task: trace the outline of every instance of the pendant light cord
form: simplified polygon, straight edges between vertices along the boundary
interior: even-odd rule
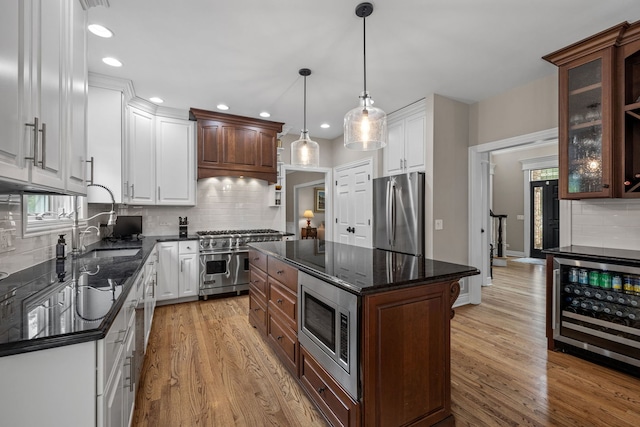
[[[304,100],[303,115],[304,113],[303,122],[303,127],[304,127],[303,131],[306,132],[307,132],[306,120],[306,80],[307,76],[305,74],[304,79]]]
[[[366,86],[366,17],[363,16],[363,57],[364,79],[364,95],[365,99],[367,97]],[[366,109],[366,104],[365,107]]]

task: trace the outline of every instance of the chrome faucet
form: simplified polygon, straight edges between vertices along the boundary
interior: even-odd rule
[[[78,212],[79,208],[78,203],[78,195],[74,199],[73,221],[72,232],[72,253],[77,254],[84,249],[79,241],[79,235]],[[87,187],[94,186],[105,189],[109,194],[112,201],[111,210],[108,212],[101,212],[85,220],[89,221],[101,215],[109,215],[107,225],[113,225],[116,223],[117,215],[115,211],[115,198],[112,192],[108,187],[98,184],[92,183],[87,185]],[[100,235],[99,229],[93,225],[85,229],[83,233],[87,231],[90,227],[96,228],[98,236]]]
[[[100,231],[98,227],[92,225],[87,227],[81,232],[80,233],[80,253],[84,252],[86,249],[82,242],[83,242],[84,235],[92,229],[96,229],[97,237],[100,237]]]

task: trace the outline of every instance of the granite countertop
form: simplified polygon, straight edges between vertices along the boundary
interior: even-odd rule
[[[289,263],[303,271],[358,295],[365,295],[395,289],[456,279],[479,274],[479,270],[474,267],[435,260],[377,249],[365,248],[316,239],[253,243],[249,243],[250,247]]]
[[[102,339],[106,335],[131,288],[134,279],[157,242],[187,240],[197,240],[197,236],[182,238],[175,236],[147,236],[141,240],[123,241],[101,241],[88,246],[84,254],[79,256],[69,255],[63,262],[53,259],[15,273],[0,281],[0,357],[15,354]],[[122,249],[139,248],[139,252],[132,256],[104,257],[92,258],[89,253],[95,250]]]
[[[609,248],[603,248],[573,245],[569,246],[542,250],[545,253],[560,257],[565,256],[577,259],[587,260],[625,265],[635,266],[640,267],[640,251]]]

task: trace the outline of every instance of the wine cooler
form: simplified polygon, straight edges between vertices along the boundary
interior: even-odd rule
[[[597,359],[612,362],[616,361],[621,362],[636,371],[640,364],[640,268],[561,258],[554,258],[553,338],[557,343],[565,343],[561,347],[569,351],[576,348],[580,354],[594,354]]]

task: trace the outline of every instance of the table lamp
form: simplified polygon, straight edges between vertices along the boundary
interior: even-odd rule
[[[302,217],[307,218],[307,229],[310,229],[310,219],[314,217],[312,210],[305,210]]]

